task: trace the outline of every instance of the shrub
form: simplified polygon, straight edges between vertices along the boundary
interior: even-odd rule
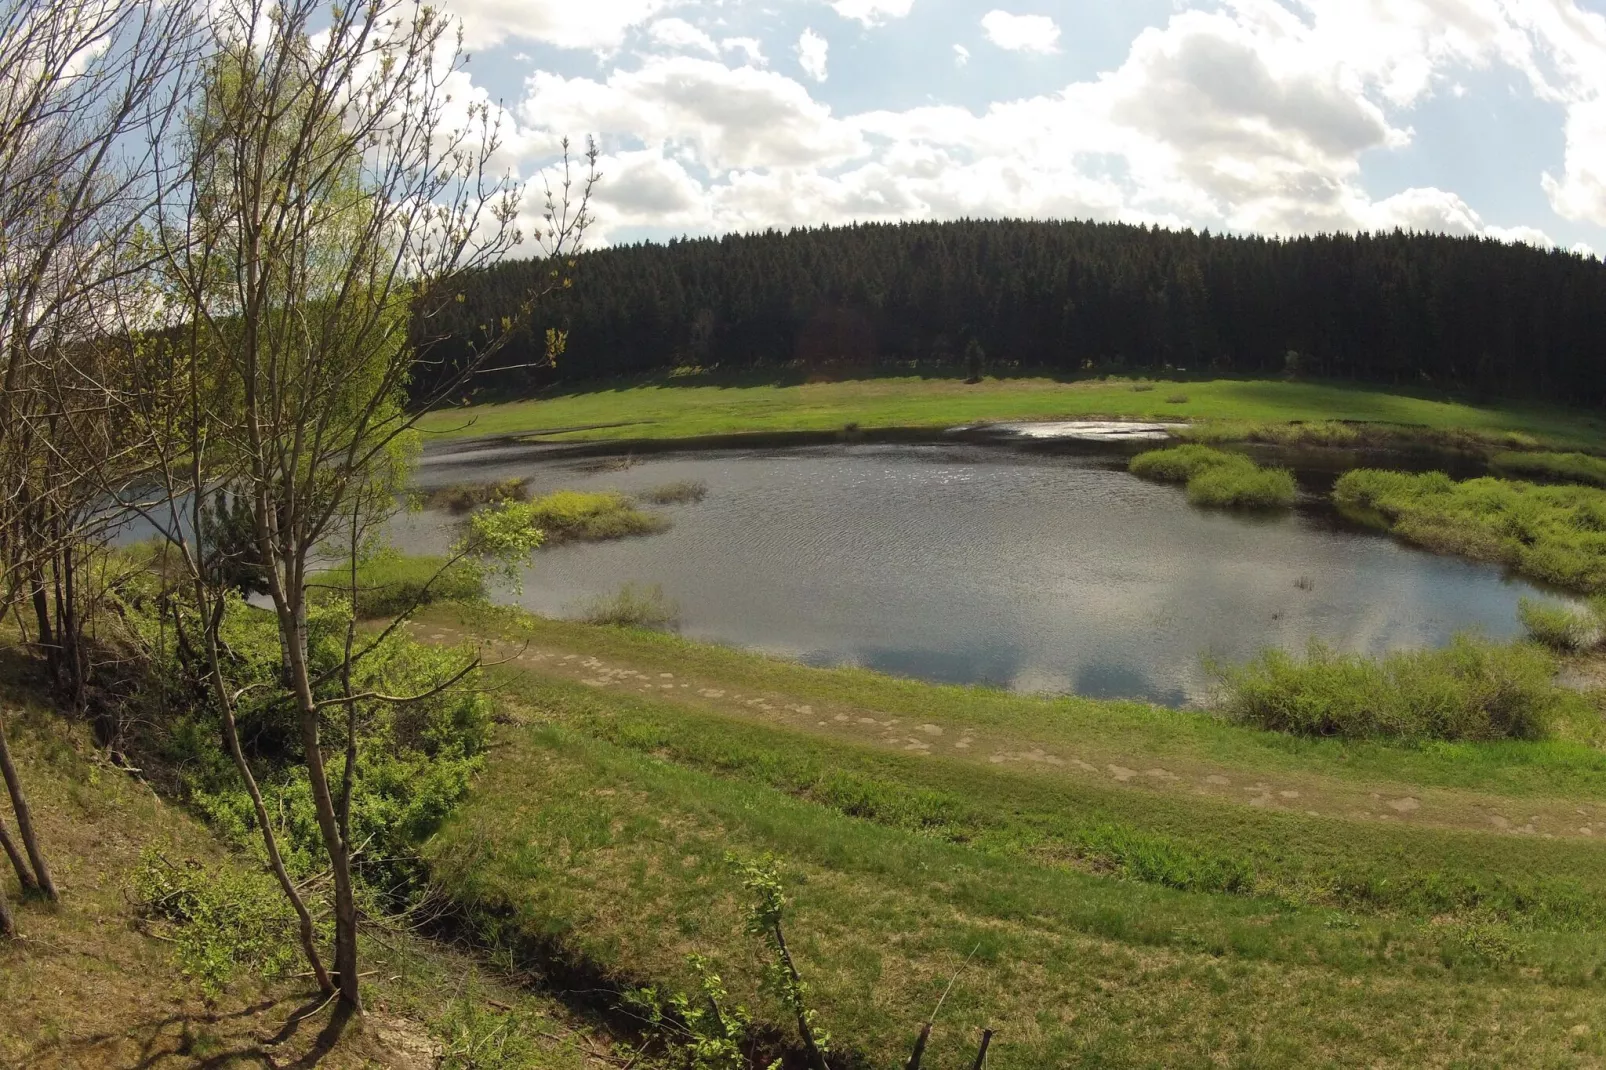
[[[354,609],[359,620],[406,615],[426,606],[442,603],[461,603],[482,601],[486,594],[483,570],[468,559],[450,562],[444,557],[424,555],[414,556],[386,551],[362,563],[357,570],[357,593]],[[349,574],[340,570],[328,570],[314,575],[310,582],[321,588],[317,593],[322,598],[337,597],[348,590]]]
[[[574,541],[599,541],[658,533],[668,528],[669,524],[665,518],[636,509],[629,498],[617,492],[559,491],[528,503],[509,505],[505,511],[519,522],[544,533],[544,545],[551,545]]]
[[[1169,396],[1165,399],[1166,403],[1177,405],[1186,404],[1190,401],[1190,397],[1185,394],[1174,394]]]
[[[1297,495],[1297,487],[1291,473],[1282,468],[1262,468],[1246,456],[1195,444],[1144,452],[1132,459],[1128,468],[1133,474],[1146,478],[1187,484],[1189,501],[1201,506],[1251,508],[1277,508],[1292,505]]]
[[[427,508],[443,508],[455,514],[466,514],[482,506],[502,502],[520,502],[529,500],[528,479],[514,478],[505,481],[495,482],[463,483],[430,490],[421,495],[421,502]]]
[[[592,624],[672,630],[678,628],[680,617],[679,606],[666,596],[660,585],[639,588],[633,584],[626,584],[613,595],[600,597],[582,606],[578,614],[579,619]]]
[[[1539,647],[1530,643],[1499,644],[1460,634],[1445,649],[1394,653],[1379,659],[1337,652],[1314,640],[1302,659],[1279,649],[1269,649],[1240,667],[1211,663],[1207,667],[1218,688],[1218,706],[1230,719],[1262,728],[1301,735],[1412,740],[1457,740],[1532,739],[1544,737],[1569,696],[1554,683],[1555,661]]]
[[[1585,651],[1599,645],[1603,636],[1603,621],[1594,609],[1562,603],[1538,601],[1524,597],[1519,603],[1519,618],[1532,639],[1555,650],[1570,653]]]
[[[700,502],[706,497],[709,489],[706,482],[699,480],[685,480],[665,484],[640,492],[637,496],[640,500],[657,505],[684,504],[692,504]]]
[[[266,979],[274,979],[299,960],[296,917],[278,884],[266,875],[229,866],[205,867],[191,860],[177,866],[152,849],[145,850],[133,878],[133,893],[145,917],[171,924],[174,948],[181,970],[198,983],[208,998],[216,998],[236,974],[249,968]]]
[[[1427,548],[1506,564],[1540,580],[1585,592],[1606,591],[1606,491],[1575,485],[1540,486],[1531,483],[1487,477],[1457,482],[1442,473],[1413,474],[1365,469],[1345,473],[1334,486],[1333,499],[1344,509],[1376,517],[1397,535]]]

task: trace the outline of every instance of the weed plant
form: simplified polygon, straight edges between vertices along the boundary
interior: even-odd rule
[[[1606,488],[1606,459],[1581,453],[1534,452],[1506,451],[1495,455],[1490,462],[1492,468],[1504,474],[1538,477],[1553,482],[1574,483]]]
[[[691,504],[700,503],[708,494],[708,484],[701,480],[684,480],[665,484],[641,492],[637,496],[640,500],[654,505]]]
[[[661,585],[641,586],[626,584],[613,594],[596,598],[582,605],[577,614],[578,619],[591,624],[673,631],[678,628],[680,620],[680,607],[665,594]]]
[[[1261,467],[1247,457],[1201,445],[1191,444],[1140,453],[1128,464],[1131,473],[1145,478],[1186,484],[1189,502],[1205,507],[1259,509],[1284,508],[1293,504],[1298,491],[1292,474],[1285,469]]]

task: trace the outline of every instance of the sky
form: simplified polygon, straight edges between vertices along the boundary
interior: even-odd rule
[[[590,245],[863,221],[1014,217],[1112,220],[1238,233],[1291,234],[1400,228],[1477,235],[1606,254],[1606,0],[443,0],[462,24],[472,90],[505,108],[502,163],[527,181],[526,220],[539,220],[542,169],[551,166],[560,139],[595,137],[602,152]]]

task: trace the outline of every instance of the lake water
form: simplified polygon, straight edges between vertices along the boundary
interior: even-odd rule
[[[1540,592],[1496,568],[1427,554],[1340,521],[1315,493],[1293,512],[1271,517],[1195,510],[1180,488],[1141,482],[1124,471],[1124,457],[1105,451],[1043,453],[1001,446],[860,444],[763,451],[674,453],[647,456],[620,470],[616,460],[557,460],[526,447],[430,451],[419,471],[421,487],[525,476],[537,493],[560,488],[636,491],[678,480],[704,480],[711,490],[703,503],[663,507],[674,527],[660,536],[541,550],[526,573],[520,605],[558,617],[629,582],[660,585],[682,610],[682,633],[829,665],[850,664],[941,682],[984,683],[1028,692],[1064,692],[1186,705],[1207,697],[1203,655],[1242,660],[1270,643],[1297,649],[1313,636],[1342,648],[1373,653],[1441,643],[1463,628],[1502,638],[1518,633],[1517,599]],[[432,511],[398,520],[396,541],[411,553],[438,550],[449,541],[453,518]]]

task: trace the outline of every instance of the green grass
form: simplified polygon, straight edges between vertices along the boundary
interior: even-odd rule
[[[981,1024],[1000,1030],[991,1065],[1006,1067],[1202,1065],[1233,1051],[1248,1065],[1417,1065],[1427,1054],[1476,1066],[1563,1057],[1574,1049],[1570,1026],[1599,1002],[1598,968],[1606,956],[1593,903],[1606,888],[1606,847],[1403,829],[1181,799],[1171,802],[977,770],[940,758],[882,754],[686,711],[652,700],[520,680],[520,692],[542,724],[510,729],[484,781],[431,845],[433,871],[444,892],[510,941],[592,969],[613,984],[692,990],[688,954],[709,954],[735,996],[783,1032],[787,1015],[761,992],[754,944],[742,929],[743,897],[723,856],[778,856],[789,885],[788,937],[825,1026],[872,1065],[895,1066],[955,971],[961,975],[940,1019],[933,1056],[947,1066],[972,1045]],[[1501,1029],[1489,1029],[1485,1007],[1498,1000]]]
[[[577,541],[600,541],[659,533],[670,525],[663,517],[637,509],[627,496],[613,491],[597,492],[559,491],[529,502],[528,515],[532,524],[545,533],[545,546]]]
[[[361,619],[374,619],[408,614],[428,606],[446,603],[469,603],[482,600],[486,593],[482,572],[467,561],[450,562],[445,557],[384,552],[362,563],[357,572],[356,615]],[[309,580],[317,597],[333,597],[347,593],[350,577],[343,569],[315,573]]]
[[[891,378],[785,385],[686,377],[581,386],[543,398],[438,411],[425,416],[420,427],[442,437],[512,435],[581,428],[549,436],[559,440],[618,440],[679,438],[752,432],[837,431],[851,424],[861,428],[940,428],[981,421],[1100,417],[1201,421],[1244,421],[1233,433],[1249,438],[1296,420],[1339,428],[1342,420],[1395,425],[1400,435],[1434,434],[1509,448],[1531,448],[1542,441],[1571,449],[1600,442],[1606,431],[1600,416],[1555,408],[1475,406],[1454,400],[1338,384],[1227,379],[1187,381],[1185,401],[1172,388],[1137,390],[1126,380],[989,379],[972,386],[950,379]]]
[[[1557,667],[1553,659],[1535,644],[1499,644],[1460,634],[1444,649],[1399,652],[1377,659],[1335,651],[1313,640],[1303,659],[1272,648],[1242,666],[1214,665],[1211,671],[1221,689],[1221,711],[1236,721],[1268,730],[1315,736],[1453,741],[1545,738],[1562,718],[1586,721],[1599,716],[1580,696],[1553,683]]]
[[[1302,737],[1253,729],[1201,714],[1129,701],[1023,695],[987,687],[932,684],[856,668],[813,668],[788,659],[702,642],[667,633],[600,627],[539,617],[504,607],[482,606],[435,618],[462,622],[478,633],[579,652],[643,668],[706,677],[748,694],[785,694],[794,702],[873,710],[884,716],[937,721],[1016,736],[1046,748],[1076,749],[1096,764],[1106,755],[1143,754],[1159,762],[1224,763],[1282,776],[1330,778],[1335,781],[1389,781],[1445,789],[1485,790],[1519,798],[1563,795],[1606,802],[1606,757],[1591,737],[1567,733],[1542,741],[1392,743]]]
[[[1164,481],[1186,483],[1189,502],[1208,507],[1254,509],[1287,508],[1295,502],[1297,489],[1292,473],[1285,469],[1261,467],[1248,457],[1195,444],[1143,452],[1132,459],[1128,469],[1137,476]]]
[[[1504,473],[1522,476],[1534,476],[1554,482],[1570,482],[1606,488],[1606,459],[1581,453],[1531,452],[1506,451],[1496,454],[1491,460],[1492,467]]]
[[[1374,515],[1398,536],[1432,550],[1502,563],[1540,580],[1584,592],[1606,591],[1606,490],[1577,486],[1546,486],[1491,477],[1456,482],[1441,473],[1410,474],[1360,468],[1344,474],[1334,487],[1337,504],[1362,516]]]

